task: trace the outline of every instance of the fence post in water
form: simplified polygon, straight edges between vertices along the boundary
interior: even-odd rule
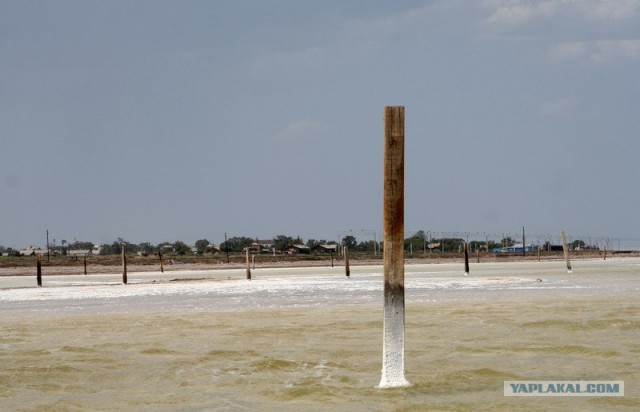
[[[37,268],[37,284],[40,288],[42,285],[42,276],[41,259],[41,255],[37,255],[36,270]]]
[[[250,259],[250,252],[249,248],[247,248],[246,253],[246,276],[248,280],[251,280],[251,276]]]
[[[464,242],[464,259],[465,271],[464,275],[467,276],[468,276],[470,272],[469,269],[469,262],[468,243],[466,242]]]
[[[566,239],[564,231],[561,231],[560,236],[562,245],[567,267],[568,273],[572,273],[571,263],[570,262],[568,245]]]
[[[127,285],[127,268],[126,249],[124,243],[121,247],[122,261],[123,272],[122,273],[123,284]]]
[[[378,387],[383,388],[405,387],[410,385],[404,374],[405,297],[404,288],[404,136],[404,106],[391,107],[387,106],[384,110],[384,151],[383,204],[384,214],[383,218],[384,242],[383,260],[384,264],[384,304],[383,327],[383,363],[381,380]]]
[[[346,277],[350,277],[349,257],[348,247],[346,246],[343,247],[343,252],[345,264],[345,273]]]

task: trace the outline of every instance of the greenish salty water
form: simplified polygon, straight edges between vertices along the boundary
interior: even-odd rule
[[[459,264],[407,265],[406,270],[406,377],[413,385],[407,388],[379,389],[382,363],[382,279],[380,267],[354,267],[348,280],[339,268],[257,269],[251,282],[245,279],[243,271],[172,272],[167,280],[161,273],[131,273],[132,285],[118,284],[119,275],[47,277],[43,288],[34,287],[32,278],[0,276],[0,411],[244,411],[360,411],[595,410],[640,410],[640,259],[613,259],[605,261],[575,261],[573,274],[567,274],[562,262],[493,263],[472,265],[471,276],[465,277]],[[625,397],[504,397],[504,381],[624,381]]]
[[[406,341],[407,375],[413,387],[388,390],[374,388],[380,380],[382,308],[372,305],[274,309],[222,312],[85,314],[51,313],[4,317],[0,320],[0,409],[53,411],[70,410],[339,410],[362,411],[381,410],[593,410],[640,409],[640,312],[633,296],[614,299],[575,297],[563,300],[544,298],[491,302],[468,301],[419,303],[407,307]],[[514,398],[502,396],[504,380],[625,380],[625,398]]]

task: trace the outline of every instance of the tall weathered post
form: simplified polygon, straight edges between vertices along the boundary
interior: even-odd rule
[[[250,251],[248,247],[246,250],[246,276],[248,280],[251,280],[251,276],[250,257]]]
[[[607,249],[605,245],[604,250],[604,259],[602,260],[606,260],[607,256]]]
[[[469,253],[468,248],[469,250],[468,243],[466,242],[464,242],[464,261],[465,271],[464,275],[467,276],[468,276],[470,272],[469,267]]]
[[[162,258],[162,254],[163,253],[159,252],[158,253],[160,264],[160,269],[161,273],[164,273],[163,262]]]
[[[380,388],[404,387],[410,385],[404,374],[405,299],[404,292],[404,106],[384,107],[384,147],[383,208],[384,250],[383,254],[384,270],[383,361]]]
[[[123,270],[122,274],[123,284],[127,285],[127,264],[126,253],[126,249],[124,244],[123,243],[121,247],[122,263]]]
[[[330,253],[331,265],[332,269],[334,267],[334,263],[333,252],[331,249]]]
[[[37,284],[40,288],[42,285],[42,272],[41,259],[41,255],[37,255],[36,270],[37,268]]]
[[[568,245],[566,239],[564,231],[561,231],[560,236],[562,245],[568,273],[572,273],[571,263],[570,262]]]
[[[83,261],[84,271],[84,275],[87,275],[87,258],[85,254]]]
[[[349,255],[348,247],[346,246],[343,247],[343,251],[345,266],[345,273],[346,277],[350,277]]]

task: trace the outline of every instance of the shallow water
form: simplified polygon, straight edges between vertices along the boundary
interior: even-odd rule
[[[330,269],[272,270],[255,271],[256,279],[249,282],[229,271],[231,279],[175,282],[140,277],[135,285],[97,284],[69,286],[62,277],[54,287],[0,289],[0,410],[356,410],[640,410],[640,317],[637,260],[574,263],[574,275],[550,264],[499,264],[472,267],[472,276],[464,279],[458,266],[424,265],[407,267],[406,375],[412,388],[378,390],[382,353],[381,277],[377,268],[359,268],[348,281]],[[624,380],[625,398],[515,398],[502,396],[504,380]]]

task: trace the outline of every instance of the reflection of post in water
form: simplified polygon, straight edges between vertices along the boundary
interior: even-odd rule
[[[562,245],[567,267],[568,273],[572,273],[572,269],[569,256],[569,250],[564,231],[561,231],[560,236]]]
[[[402,387],[410,385],[404,375],[404,339],[405,317],[404,278],[404,107],[385,107],[384,126],[384,181],[383,194],[384,216],[383,220],[384,238],[384,250],[383,254],[384,270],[384,304],[383,327],[383,360],[382,375],[379,387],[384,388]]]
[[[41,259],[41,255],[37,255],[36,270],[37,268],[37,284],[40,288],[42,285],[42,276]]]

